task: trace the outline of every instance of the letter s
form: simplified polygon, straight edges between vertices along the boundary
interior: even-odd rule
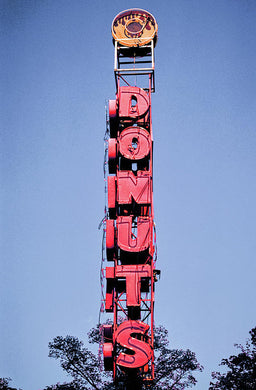
[[[119,366],[133,369],[142,367],[146,365],[152,357],[152,350],[149,344],[143,340],[139,340],[132,336],[134,334],[146,335],[146,334],[150,326],[140,321],[131,320],[124,322],[120,325],[115,333],[115,341],[122,346],[130,350],[132,354],[125,353],[121,352],[117,358],[116,362]]]

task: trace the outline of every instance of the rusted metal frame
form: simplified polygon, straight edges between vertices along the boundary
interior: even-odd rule
[[[150,312],[150,308],[148,308],[147,304],[146,306],[145,304],[146,308],[141,307],[141,311],[143,312],[147,312],[145,311]],[[143,302],[144,304],[146,303],[144,302]]]
[[[151,101],[152,85],[152,81],[153,83],[153,91],[154,89],[154,82],[152,79],[154,80],[154,72],[152,78],[152,74],[149,74],[149,102],[150,106],[149,108],[150,116],[149,114],[150,125],[150,129],[152,144],[150,152],[150,168],[152,180],[152,189],[151,187],[152,195],[152,200],[151,204],[152,210],[152,220],[154,223],[154,218],[153,195],[153,142],[152,119],[152,106]],[[152,260],[151,265],[151,291],[150,302],[151,324],[151,345],[153,349],[154,341],[154,278],[153,274],[154,268],[154,263]],[[151,368],[151,373],[153,379],[154,377],[154,353],[152,357]],[[153,237],[153,225],[151,227],[152,231],[151,252],[153,257],[154,252]],[[153,45],[151,41],[151,49],[153,52]]]
[[[121,75],[124,76],[146,75],[150,75],[154,76],[151,78],[151,83],[149,87],[149,89],[153,94],[155,91],[155,84],[154,69],[140,68],[141,69],[119,69],[115,70],[115,74],[121,77]],[[147,88],[143,88],[143,89],[148,90]]]
[[[105,278],[103,264],[106,260],[106,250],[105,245],[106,233],[106,229],[107,207],[107,179],[108,171],[107,156],[108,150],[109,120],[107,106],[105,103],[105,105],[106,127],[104,139],[104,180],[105,197],[104,216],[98,227],[100,229],[103,225],[102,246],[102,250],[101,269],[100,273],[101,293],[101,305],[99,315],[99,324],[100,322],[100,317],[102,312],[104,312],[105,302],[105,284],[104,286]]]
[[[155,65],[154,52],[154,44],[152,39],[151,42],[151,51],[152,55],[151,53],[152,59],[152,68],[155,69]]]
[[[122,54],[126,51],[131,52],[134,48],[134,52],[133,52],[136,56],[136,48],[138,52],[140,49],[144,50],[143,57],[150,56],[151,56],[150,49],[151,51],[151,45],[150,43],[143,46],[137,47],[128,46],[128,47],[123,45],[119,45],[117,50],[120,52],[120,55],[127,56],[129,55]],[[145,49],[149,49],[149,52],[145,51]],[[142,57],[141,55],[140,57]]]
[[[142,67],[139,73],[138,70],[139,69],[125,69],[127,70],[121,69],[122,70],[119,69],[114,71],[115,77],[116,88],[118,91],[118,78],[120,78],[129,86],[131,86],[128,82],[123,76],[132,76],[147,75],[152,74],[153,76],[151,79],[151,84],[149,88],[141,87],[143,89],[148,91],[150,89],[152,93],[155,92],[154,70],[146,71],[142,71]]]
[[[127,318],[127,313],[126,313],[124,308],[123,308],[121,304],[119,304],[119,300],[117,303],[116,301],[116,307],[117,305],[120,309],[120,311],[122,311],[125,315]],[[118,312],[118,307],[117,310]]]
[[[137,72],[144,71],[145,73],[145,71],[149,73],[153,72],[155,70],[151,67],[147,67],[143,66],[145,67],[127,67],[123,68],[119,67],[115,69],[115,71],[119,71],[120,72],[125,71],[123,72],[131,71],[136,73]],[[126,65],[130,64],[125,62],[122,64]],[[146,64],[146,62],[141,62],[141,64]],[[132,66],[132,63],[131,64]]]
[[[117,41],[115,41],[115,45],[114,56],[114,70],[117,69],[118,65],[117,67],[118,61],[117,46]]]
[[[114,318],[113,329],[113,333],[114,335],[117,329],[117,312],[118,314],[116,302],[117,293],[115,290],[114,295],[115,293],[114,300]],[[113,380],[115,380],[116,376],[116,360],[117,358],[115,352],[113,355]],[[116,266],[117,260],[115,260],[115,268]]]
[[[148,298],[144,299],[146,298],[141,298],[141,302],[145,305],[147,310],[151,310],[151,308],[145,303],[147,302],[151,302],[151,298]]]
[[[126,299],[120,299],[119,297],[118,302],[120,302],[120,305],[122,302],[126,302]]]
[[[154,243],[154,256],[153,258],[154,268],[156,267],[157,255],[157,251],[156,236],[156,226],[154,220],[153,222],[153,227]]]
[[[153,262],[151,266],[152,267],[151,280],[151,299],[150,303],[151,321],[151,345],[153,349],[154,343],[154,287],[153,270]],[[153,352],[152,359],[152,378],[154,378],[154,354]]]
[[[147,304],[146,302],[151,302],[151,298],[141,298],[141,303],[143,303],[144,304],[146,308],[145,309],[141,308],[141,311],[151,311],[151,309]],[[126,299],[120,299],[123,294],[125,294],[125,292],[122,292],[117,299],[116,302],[123,312],[126,310],[122,307],[121,302],[125,302],[128,300]],[[126,312],[125,314],[127,315]]]
[[[116,89],[117,93],[118,93],[120,85],[120,78],[129,86],[131,86],[125,78],[121,75],[115,72],[113,73],[115,73],[115,77]]]
[[[137,63],[135,59],[135,67],[137,65],[136,64],[145,63],[151,63],[151,67],[147,68],[121,68],[121,65],[128,64],[134,65],[133,61],[127,62],[129,61],[121,61],[122,58],[128,58],[122,53],[121,55],[120,51],[120,47],[124,50],[129,50],[132,48],[123,46],[118,46],[118,42],[116,40],[115,43],[115,49],[114,68],[115,76],[128,75],[132,74],[133,75],[145,75],[151,73],[154,75],[151,79],[151,84],[150,88],[153,93],[155,91],[154,70],[155,66],[154,53],[154,43],[152,39],[150,43],[150,44],[146,46],[149,47],[151,51],[150,54],[147,54],[143,57],[147,56],[151,56],[151,61],[142,61],[138,60]]]
[[[118,68],[114,70],[116,71],[115,72],[121,73],[125,75],[126,74],[132,73],[135,74],[150,74],[154,72],[154,69],[150,68],[126,68],[120,69],[122,68]],[[124,72],[126,73],[123,73]],[[141,73],[142,72],[144,73]]]
[[[134,67],[122,68],[121,65],[134,65],[134,66],[142,64],[152,64],[151,61],[139,61],[135,62],[127,61],[122,61],[118,63],[120,64],[119,65],[117,69],[116,67],[116,70],[121,70],[130,69],[137,70],[144,69],[141,67]],[[143,68],[149,70],[154,70],[153,66],[148,66],[146,67]]]
[[[151,63],[151,61],[147,61],[143,60],[145,61],[137,61],[136,64],[146,64]],[[134,64],[130,61],[121,61],[120,63],[121,65],[128,64]]]
[[[126,294],[124,293],[126,292],[121,292],[119,296],[117,292],[117,294],[115,302],[116,303],[118,304],[120,302],[126,302],[126,299],[121,299],[122,295]]]
[[[142,318],[142,322],[143,322],[150,316],[151,312],[147,312],[149,313],[144,317]]]
[[[134,57],[141,58],[142,56],[136,55],[136,49],[138,53],[140,50],[144,51],[143,56],[143,57],[151,57],[151,61],[147,61],[154,64],[154,59],[152,58],[154,55],[154,43],[153,39],[152,39],[149,44],[143,46],[137,47],[134,48]],[[130,51],[131,53],[132,47],[130,46],[118,45],[117,41],[116,43],[115,41],[115,56],[117,57],[117,61],[119,57],[124,57],[131,58]],[[148,48],[149,50],[148,54],[147,51],[145,54],[145,49]],[[125,54],[125,51],[128,51],[128,55]]]
[[[144,322],[150,317],[151,313],[152,312],[149,312],[143,311],[147,313],[145,316],[143,316],[142,320],[141,318],[142,322]],[[152,345],[151,342],[151,335],[150,338],[150,345]]]
[[[148,63],[154,63],[154,61],[152,61],[152,54],[153,54],[151,46],[147,46],[151,51],[147,53],[147,52],[144,51],[143,55],[136,55],[136,52],[133,53],[133,56],[131,56],[131,48],[127,48],[123,46],[120,46],[117,50],[117,64],[119,59],[119,63],[123,63],[122,59],[128,58],[127,59],[127,63],[133,63],[132,59],[136,58],[136,63],[144,62],[144,61]],[[130,49],[128,54],[125,53],[126,49]],[[144,48],[141,48],[141,50],[144,50]],[[139,53],[139,48],[138,51]]]
[[[129,81],[125,80],[125,78],[121,75],[120,74],[118,75],[128,86],[132,86],[127,82]]]
[[[116,66],[114,69],[115,71],[130,70],[139,71],[141,68],[141,70],[154,71],[154,62],[153,58],[150,60],[140,60],[130,61],[132,60],[126,61],[122,61],[122,58],[125,59],[126,57],[121,57],[121,62],[119,56],[116,62]],[[145,68],[136,67],[136,65],[140,65],[141,64],[151,64],[151,66],[143,67]],[[131,67],[126,68],[122,68],[122,65],[129,65],[133,66],[133,68]],[[136,58],[135,56],[134,59]]]
[[[145,308],[141,308],[142,311],[148,311],[150,315],[152,311],[150,300],[151,299],[147,300],[149,301],[141,300],[144,305]],[[149,305],[147,303],[148,301]]]
[[[147,305],[146,300],[141,299],[142,303],[143,304],[145,308],[141,307],[141,312],[145,312],[147,313],[142,319],[142,321],[146,320],[151,314],[152,316],[152,312],[151,305],[149,306]],[[150,299],[147,299],[147,302],[150,302]],[[152,334],[152,330],[151,328],[151,332]]]
[[[151,277],[150,293],[149,291],[150,296],[145,298],[142,298],[141,296],[141,302],[144,307],[142,305],[141,310],[141,312],[147,313],[141,320],[144,322],[147,318],[151,316],[151,320],[153,315],[152,297],[153,291],[152,279]],[[151,336],[153,332],[152,324],[152,321],[150,321],[151,325],[150,327],[151,331]],[[151,343],[152,347],[153,346],[152,341],[152,337],[150,337]],[[154,364],[152,359],[152,368]],[[146,294],[148,294],[147,292]]]

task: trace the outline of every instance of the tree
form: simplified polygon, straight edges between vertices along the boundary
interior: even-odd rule
[[[0,378],[0,390],[18,390],[14,388],[13,388],[9,386],[9,382],[13,379],[9,378]],[[20,388],[19,390],[21,390]]]
[[[182,390],[194,386],[197,382],[197,381],[193,374],[196,371],[202,371],[203,367],[198,362],[196,358],[195,353],[189,350],[175,349],[169,349],[168,332],[163,326],[160,326],[155,329],[155,341],[154,345],[155,355],[155,378],[152,389],[157,390],[165,390],[169,389],[178,390]]]
[[[241,352],[237,355],[231,356],[227,359],[222,359],[220,366],[226,366],[229,370],[225,373],[221,374],[220,372],[213,372],[212,377],[215,382],[211,382],[210,385],[209,390],[219,389],[220,390],[256,390],[256,326],[249,332],[251,340],[247,339],[245,347],[239,344],[234,344]]]
[[[0,390],[7,390],[9,389],[9,385],[8,387],[9,381],[12,379],[8,378],[0,378]]]
[[[59,336],[49,343],[49,356],[59,360],[62,368],[73,377],[74,381],[70,383],[70,387],[63,388],[63,390],[90,390],[94,389],[99,390],[120,390],[131,387],[134,389],[175,390],[182,390],[194,386],[197,381],[194,375],[194,371],[202,371],[203,367],[198,362],[194,353],[189,350],[173,349],[168,349],[168,331],[162,326],[158,326],[155,330],[154,351],[155,349],[155,379],[150,386],[145,386],[140,377],[134,378],[132,385],[128,382],[129,378],[125,375],[121,376],[118,384],[114,385],[108,373],[102,371],[97,357],[90,351],[84,347],[83,342],[72,336],[63,337]],[[89,343],[99,343],[101,338],[99,325],[89,331],[88,336]],[[48,387],[46,390],[54,389]]]
[[[75,383],[76,382],[73,382],[69,383],[65,383],[61,384],[57,383],[56,385],[48,386],[44,389],[47,390],[80,390],[79,384]]]
[[[78,340],[78,338],[71,336],[62,337],[60,336],[56,336],[53,341],[49,343],[49,356],[59,360],[62,368],[69,374],[74,378],[73,386],[79,384],[80,388],[85,389],[94,389],[98,390],[103,383],[100,371],[99,364],[98,360],[94,354],[86,348],[84,347],[83,342]]]

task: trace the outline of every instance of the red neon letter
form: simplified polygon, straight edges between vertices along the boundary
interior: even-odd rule
[[[151,269],[150,265],[117,265],[116,268],[116,278],[126,278],[126,291],[127,307],[132,306],[140,306],[141,300],[141,287],[140,283],[142,278],[150,278],[151,274]]]
[[[136,203],[141,204],[150,204],[152,196],[151,185],[151,177],[150,172],[146,171],[138,171],[137,176],[134,175],[132,171],[119,171],[117,174],[117,185],[118,193],[117,200],[119,204],[128,204],[132,203],[132,197]]]
[[[149,108],[149,97],[147,93],[142,89],[138,87],[122,86],[119,90],[119,117],[122,118],[135,118],[133,119],[139,118],[146,114]]]
[[[134,230],[132,223],[132,216],[123,216],[117,218],[117,244],[122,250],[132,252],[137,252],[145,250],[149,247],[151,240],[151,229],[152,223],[151,218],[147,217],[137,217],[137,225]]]
[[[149,327],[150,326],[140,321],[130,320],[122,323],[118,328],[114,335],[116,342],[122,346],[132,351],[133,354],[120,353],[117,359],[116,363],[120,366],[128,368],[137,368],[145,366],[148,363],[152,356],[152,350],[150,346],[147,342],[137,339],[131,336],[133,334],[138,334],[146,336]]]
[[[140,127],[137,126],[133,127],[129,127],[123,130],[119,138],[119,150],[122,155],[126,158],[132,160],[139,160],[145,158],[149,153],[151,149],[151,138],[149,133],[144,129]]]

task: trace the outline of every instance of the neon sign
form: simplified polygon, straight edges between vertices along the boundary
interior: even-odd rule
[[[114,380],[118,380],[120,373],[127,375],[137,373],[146,381],[154,379],[154,293],[158,272],[156,268],[156,252],[154,223],[152,159],[153,155],[151,105],[151,94],[154,90],[154,51],[157,35],[157,24],[153,16],[144,10],[132,9],[123,12],[116,16],[112,25],[112,31],[115,47],[115,61],[116,99],[109,101],[108,146],[107,209],[104,238],[108,265],[103,270],[106,283],[104,303],[104,312],[113,314],[113,324],[103,325],[104,342],[103,346],[104,364],[106,370],[113,371]],[[147,80],[146,85],[134,86],[130,80],[134,80],[134,75],[139,79]]]

